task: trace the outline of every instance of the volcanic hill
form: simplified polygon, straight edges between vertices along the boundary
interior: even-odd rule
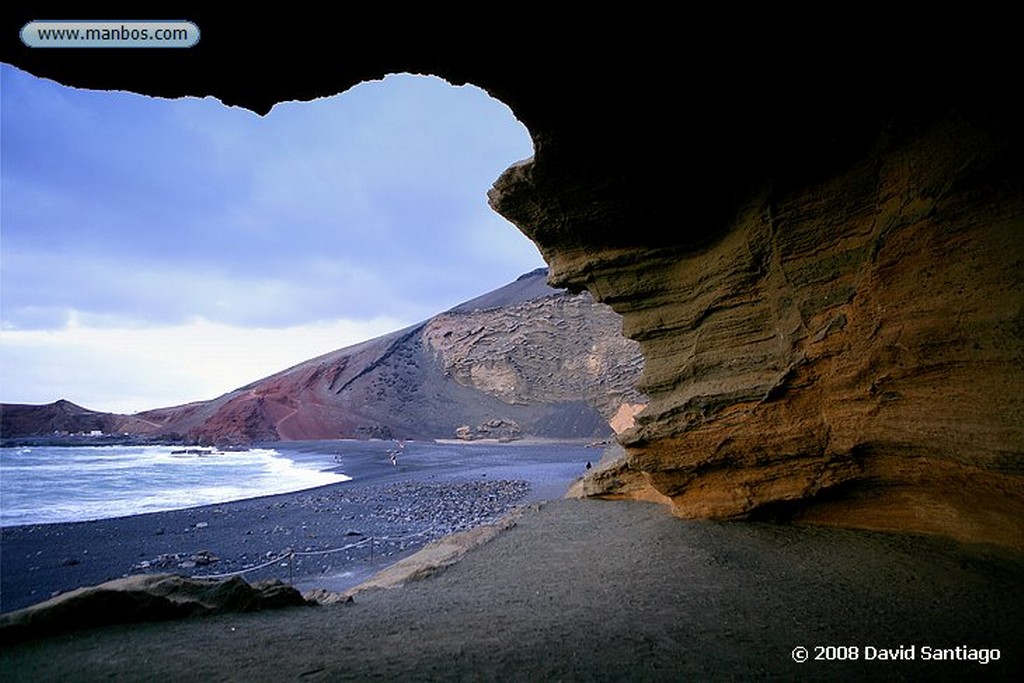
[[[39,405],[17,404],[0,404],[0,435],[4,440],[31,437],[47,437],[60,434],[66,438],[72,435],[87,435],[98,432],[108,435],[151,434],[155,425],[138,417],[90,410],[64,399],[60,399],[51,404]]]
[[[351,438],[603,438],[628,425],[645,400],[634,387],[644,365],[637,343],[621,336],[621,317],[586,293],[573,294],[547,286],[547,269],[538,269],[499,289],[469,301],[417,325],[320,356],[209,401],[147,411],[131,416],[114,416],[77,409],[90,417],[88,430],[114,426],[121,433],[180,438],[194,443],[245,444],[257,441]],[[50,434],[56,428],[68,430],[65,419],[58,428],[48,414],[72,404],[63,401],[47,406],[4,406],[3,429],[4,437]]]

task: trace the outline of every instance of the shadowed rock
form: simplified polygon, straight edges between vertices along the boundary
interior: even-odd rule
[[[159,575],[137,575],[111,581],[98,586],[79,588],[28,608],[0,616],[0,631],[6,643],[104,625],[165,620],[232,612],[249,612],[286,607],[310,605],[297,590],[277,580],[250,584],[238,577],[221,581],[203,580],[163,574]]]
[[[175,96],[209,94],[264,114],[277,102],[335,94],[388,73],[410,71],[478,85],[506,104],[531,132],[535,155],[505,171],[490,194],[491,205],[535,241],[551,268],[551,284],[588,292],[623,315],[625,335],[641,343],[646,365],[639,387],[651,400],[634,431],[620,439],[627,450],[616,475],[591,482],[590,494],[662,499],[680,516],[727,518],[762,516],[851,526],[924,531],[1019,546],[1024,506],[1024,197],[1022,101],[1008,84],[1019,81],[1012,20],[931,13],[905,21],[865,13],[838,24],[810,23],[772,7],[770,19],[749,15],[702,22],[701,40],[680,39],[679,26],[639,13],[612,13],[608,24],[574,31],[528,12],[487,24],[486,30],[455,31],[433,9],[403,30],[391,22],[367,22],[340,41],[276,40],[272,50],[247,40],[235,14],[199,13],[195,19],[219,42],[203,41],[203,60],[150,51],[127,64],[119,55],[93,54],[61,61],[41,50],[9,50],[13,64],[71,85]],[[11,14],[9,36],[36,13]],[[729,59],[717,59],[706,46],[719,45]],[[948,47],[976,42],[971,51]]]

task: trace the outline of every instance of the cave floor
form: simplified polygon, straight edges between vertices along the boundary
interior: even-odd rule
[[[1024,557],[997,549],[961,545],[946,539],[809,527],[682,521],[671,517],[663,507],[643,503],[555,500],[529,511],[511,528],[441,573],[396,589],[360,593],[352,603],[98,629],[3,647],[0,671],[3,680],[370,680],[660,680],[685,678],[711,680],[773,677],[825,680],[868,677],[879,680],[990,678],[1019,680],[1024,639]],[[998,648],[999,661],[934,659],[939,647],[947,657],[977,657]],[[809,661],[799,663],[800,647],[808,649]]]

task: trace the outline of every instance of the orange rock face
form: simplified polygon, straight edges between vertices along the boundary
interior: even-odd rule
[[[1004,175],[1008,153],[973,123],[950,116],[929,128],[879,140],[853,166],[811,184],[767,185],[744,205],[722,237],[698,250],[658,249],[558,255],[554,246],[552,282],[585,287],[624,316],[624,333],[640,342],[646,365],[639,387],[651,400],[634,427],[619,438],[628,455],[614,467],[597,470],[583,486],[589,495],[663,500],[680,516],[722,518],[765,515],[844,525],[944,533],[964,539],[1024,546],[1024,400],[1024,195],[1020,179]],[[491,199],[501,209],[501,182]]]
[[[1024,148],[1016,41],[998,35],[999,21],[985,21],[983,42],[958,14],[943,31],[893,21],[809,30],[805,22],[722,22],[719,40],[706,25],[707,41],[680,40],[677,26],[644,20],[641,32],[620,21],[601,43],[594,31],[574,36],[529,15],[527,30],[505,20],[483,32],[399,31],[394,22],[367,24],[340,43],[276,34],[273,47],[237,30],[238,14],[210,14],[201,23],[218,40],[204,41],[202,59],[181,60],[154,50],[131,62],[95,51],[58,62],[37,51],[12,52],[8,61],[65,83],[173,96],[209,95],[265,113],[277,102],[329,96],[390,72],[427,73],[482,87],[509,106],[533,137],[535,158],[507,169],[490,193],[491,203],[535,242],[551,267],[551,284],[585,290],[623,315],[626,335],[640,342],[646,368],[638,388],[652,401],[620,439],[626,454],[618,463],[596,468],[580,488],[585,494],[660,499],[685,516],[786,518],[865,527],[940,532],[964,539],[1024,546],[1024,380],[1024,271]],[[457,391],[486,387],[493,402],[517,377],[505,367],[464,368],[447,361]],[[35,15],[11,13],[11,35]],[[729,60],[710,56],[706,44],[725,45]]]

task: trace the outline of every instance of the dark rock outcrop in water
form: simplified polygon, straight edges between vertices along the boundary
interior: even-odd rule
[[[273,46],[248,40],[277,19],[229,16],[195,7],[189,14],[205,31],[200,53],[150,50],[129,61],[107,50],[62,59],[52,50],[5,49],[6,58],[33,73],[83,87],[122,89],[167,96],[211,95],[265,114],[275,102],[332,95],[388,73],[410,71],[478,85],[506,103],[531,132],[536,156],[506,171],[491,194],[492,205],[536,242],[550,265],[553,284],[586,290],[624,316],[626,334],[641,342],[647,365],[640,386],[652,399],[637,428],[623,439],[627,455],[611,474],[590,478],[588,494],[662,499],[680,515],[722,517],[768,515],[845,525],[942,532],[964,539],[1021,545],[1024,510],[1024,271],[1024,142],[1017,56],[1010,16],[924,13],[907,22],[865,11],[827,24],[779,13],[701,19],[698,41],[678,23],[614,12],[612,22],[569,30],[524,10],[520,26],[513,11],[480,31],[451,31],[445,17],[425,15],[406,28],[367,19],[338,41],[276,35]],[[40,10],[9,13],[8,36]]]
[[[349,438],[493,438],[507,440],[525,437],[598,438],[608,437],[623,415],[644,401],[634,387],[643,365],[637,344],[621,336],[621,319],[607,306],[595,303],[588,294],[571,294],[546,285],[546,271],[541,269],[520,277],[516,282],[472,300],[413,327],[318,357],[212,400],[143,412],[131,417],[96,413],[65,403],[4,409],[3,435],[7,437],[67,431],[98,431],[170,437],[211,444],[244,444],[261,441]],[[64,413],[78,415],[72,430]]]

